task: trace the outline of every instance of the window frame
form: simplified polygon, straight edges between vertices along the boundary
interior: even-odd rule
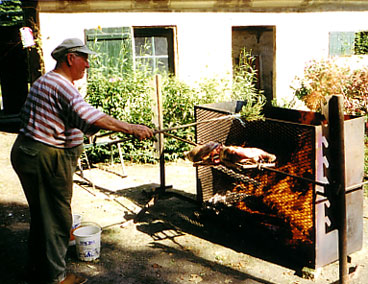
[[[175,27],[171,26],[167,26],[141,27],[133,26],[133,36],[134,40],[138,37],[165,37],[167,40],[167,44],[168,44],[167,48],[168,64],[168,72],[171,74],[175,75],[175,60],[174,53],[175,55],[174,48],[174,31]],[[134,43],[133,50],[135,50],[135,46],[135,44]],[[137,55],[133,56],[137,57]],[[134,60],[135,62],[135,57]]]

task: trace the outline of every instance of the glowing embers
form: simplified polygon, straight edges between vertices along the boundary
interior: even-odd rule
[[[238,182],[232,191],[237,192],[245,192],[254,198],[245,199],[236,205],[237,208],[252,214],[263,214],[261,215],[272,217],[269,222],[265,217],[263,225],[270,229],[279,230],[289,230],[289,232],[283,232],[282,236],[288,236],[285,242],[291,245],[308,244],[313,244],[313,219],[314,201],[313,184],[288,176],[277,173],[253,169],[245,172],[248,177],[259,182],[259,184]],[[311,147],[312,143],[304,136],[305,139],[301,139],[296,150],[290,157],[290,161],[283,165],[278,167],[277,163],[278,170],[296,176],[308,178],[313,176],[313,172],[311,160],[313,152]],[[283,226],[273,226],[272,220],[278,219],[282,221]]]
[[[274,230],[289,230],[289,232],[283,232],[282,236],[290,236],[284,241],[291,245],[298,245],[301,243],[312,244],[313,228],[313,193],[312,188],[306,191],[297,191],[289,184],[293,182],[291,177],[285,177],[272,187],[263,186],[257,187],[253,185],[237,185],[234,191],[246,193],[251,196],[236,204],[237,208],[252,214],[264,215],[263,225],[269,229]],[[275,224],[274,219],[279,219],[283,224],[282,226]],[[269,180],[274,178],[268,175]],[[244,187],[243,191],[238,189]]]

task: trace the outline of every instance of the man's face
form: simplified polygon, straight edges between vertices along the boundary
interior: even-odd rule
[[[83,53],[72,53],[68,54],[68,63],[69,61],[73,81],[76,80],[83,78],[86,69],[90,67],[88,60],[88,55]]]

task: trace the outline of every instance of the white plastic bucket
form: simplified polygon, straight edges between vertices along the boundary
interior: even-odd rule
[[[79,227],[80,227],[82,220],[82,216],[79,214],[73,214],[72,216],[73,220],[72,223],[72,227],[70,231],[70,235],[69,246],[75,245],[76,244],[74,235],[73,234],[74,231]]]
[[[83,261],[91,261],[99,258],[100,254],[100,249],[101,243],[100,245],[101,233],[102,229],[99,225],[92,223],[82,223],[82,225],[73,232],[75,237],[76,245],[76,250],[78,258]]]

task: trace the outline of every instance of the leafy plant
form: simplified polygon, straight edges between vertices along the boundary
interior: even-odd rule
[[[295,79],[298,83],[298,87],[294,87],[295,95],[300,99],[313,111],[320,111],[321,103],[324,102],[327,96],[335,94],[339,94],[344,96],[344,113],[352,115],[365,116],[367,119],[368,113],[368,68],[364,67],[360,69],[355,69],[353,70],[347,66],[340,66],[332,59],[327,59],[329,60],[312,61],[307,65],[304,71],[304,77]],[[368,173],[368,144],[367,137],[365,137],[365,162],[364,171],[367,176]],[[368,194],[368,190],[366,186],[365,192]]]
[[[105,72],[107,68],[96,60],[93,68],[90,68],[88,76],[88,86],[86,99],[89,103],[103,112],[120,120],[135,124],[143,124],[153,128],[152,119],[153,115],[151,99],[153,88],[150,83],[151,77],[143,71],[139,72],[129,71],[125,70],[122,72],[119,64],[109,67],[109,72]],[[154,162],[152,145],[152,141],[146,140],[142,141],[132,140],[122,144],[123,156],[125,160],[149,162]],[[89,155],[93,162],[100,162],[108,160],[111,156],[118,157],[116,147],[99,146],[89,149]],[[124,134],[116,133],[117,138],[124,137]],[[136,155],[131,154],[136,152]]]
[[[179,81],[175,76],[168,76],[164,78],[162,90],[164,111],[163,116],[165,129],[181,125],[189,124],[195,122],[194,107],[196,105],[211,103],[221,100],[226,85],[219,84],[217,81],[211,80],[203,80],[198,87],[192,87],[183,82]],[[174,160],[178,158],[183,158],[183,153],[190,149],[190,144],[174,138],[166,137],[165,140],[165,157],[169,160]],[[189,127],[187,128],[182,128],[175,131],[174,135],[184,140],[195,142],[195,137],[194,127]]]
[[[174,76],[162,74],[161,89],[163,104],[163,120],[164,128],[168,128],[193,123],[195,119],[194,112],[194,105],[204,104],[228,100],[227,94],[232,93],[232,100],[246,100],[246,106],[243,112],[247,119],[260,118],[260,111],[265,102],[265,98],[254,86],[255,71],[245,61],[234,70],[234,82],[228,82],[224,79],[220,80],[215,78],[209,79],[204,79],[194,87],[180,81]],[[152,118],[154,114],[152,108],[152,94],[154,94],[152,70],[143,66],[138,66],[134,69],[121,70],[121,64],[109,65],[109,72],[106,72],[105,60],[96,60],[91,66],[88,76],[88,86],[86,100],[100,110],[118,119],[132,123],[144,124],[153,128]],[[183,153],[192,147],[186,141],[194,141],[195,134],[194,127],[176,129],[174,134],[178,139],[169,136],[165,136],[165,149],[164,156],[166,160],[174,160],[183,157]],[[154,143],[150,140],[139,141],[133,140],[122,144],[124,159],[134,162],[155,162],[154,153]],[[116,147],[99,146],[90,148],[88,154],[93,162],[101,162],[109,160],[111,156],[118,157]]]
[[[255,85],[256,83],[258,70],[253,67],[255,58],[250,53],[243,49],[241,52],[240,57],[239,64],[235,66],[234,71],[232,89],[232,100],[238,100],[246,102],[240,113],[242,117],[248,120],[254,120],[263,119],[262,110],[266,102],[266,99],[262,91],[258,90]]]
[[[1,22],[1,26],[14,26],[23,24],[23,17],[22,2],[19,0],[8,0],[4,1],[0,1],[0,13],[1,17],[0,22]]]
[[[310,110],[315,111],[320,111],[321,107],[321,103],[325,102],[327,96],[340,94],[344,96],[344,106],[346,114],[359,115],[367,115],[368,68],[366,67],[361,69],[351,70],[351,68],[347,66],[341,66],[334,61],[334,59],[324,59],[319,61],[313,60],[304,68],[304,77],[301,78],[297,77],[295,81],[297,86],[293,87],[296,97],[303,101]]]
[[[363,31],[355,34],[355,35],[354,54],[359,55],[368,54],[368,33],[367,31]]]

